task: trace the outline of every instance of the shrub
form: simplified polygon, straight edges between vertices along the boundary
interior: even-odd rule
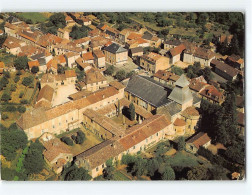
[[[11,99],[11,98],[10,94],[5,92],[2,96],[1,99],[2,101],[7,102]]]
[[[179,136],[178,145],[178,150],[181,151],[185,149],[185,138],[181,136],[180,138]]]
[[[16,111],[16,107],[11,105],[9,106],[7,106],[5,110],[5,111],[10,112],[15,112]]]
[[[16,84],[11,84],[10,89],[12,91],[16,91],[16,87],[17,89]]]
[[[68,145],[73,146],[73,141],[68,137],[63,137],[62,136],[61,141],[67,144]]]
[[[19,106],[17,109],[19,113],[24,113],[26,111],[26,107],[22,106]]]
[[[14,81],[16,84],[20,79],[20,77],[19,76],[15,76]]]
[[[24,92],[22,90],[19,95],[19,98],[22,98],[24,94]]]
[[[126,78],[126,74],[124,70],[120,70],[116,72],[115,78],[119,80],[120,81],[124,80]]]
[[[32,84],[34,79],[32,76],[28,76],[30,77],[24,77],[22,83],[24,86],[28,86]]]
[[[2,115],[1,113],[1,117],[3,121],[4,120],[8,119],[8,115],[3,113]]]
[[[28,100],[24,99],[23,99],[19,101],[23,104],[27,104],[28,102]]]

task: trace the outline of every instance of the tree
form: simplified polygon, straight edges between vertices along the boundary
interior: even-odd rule
[[[57,73],[60,74],[64,74],[65,72],[64,67],[62,65],[58,64],[57,67]]]
[[[135,120],[135,108],[133,103],[130,103],[129,108],[129,117],[131,121]]]
[[[3,74],[3,76],[7,78],[10,78],[10,72],[9,71],[5,71],[4,69]]]
[[[28,69],[28,60],[27,56],[20,56],[22,57],[17,57],[15,61],[14,62],[14,67],[18,70],[24,70]]]
[[[81,180],[85,180],[87,181],[91,179],[92,177],[89,175],[87,170],[83,168],[79,168],[75,166],[77,165],[73,165],[73,166],[69,168],[64,178],[64,180],[69,181]]]
[[[84,25],[80,27],[76,25],[74,26],[73,26],[72,30],[69,35],[74,39],[78,39],[88,36],[88,31],[89,31],[88,27],[84,26]]]
[[[187,172],[187,179],[190,180],[208,180],[210,175],[207,167],[201,165],[199,166],[193,167],[192,169]]]
[[[1,98],[2,101],[7,102],[11,99],[11,97],[9,93],[5,92],[4,93]]]
[[[175,173],[171,166],[167,165],[165,168],[165,169],[161,176],[162,180],[175,180]]]
[[[16,91],[17,86],[15,85],[17,84],[11,84],[10,89],[10,91]]]
[[[154,158],[153,159],[149,159],[147,162],[147,167],[146,165],[148,173],[151,177],[154,176],[155,172],[158,170],[159,166],[159,165],[158,161]]]
[[[58,28],[64,28],[66,25],[65,15],[62,13],[56,13],[52,15],[51,15],[49,19],[49,24],[50,26],[54,26]]]
[[[16,151],[21,148],[22,149],[24,149],[28,142],[26,134],[22,130],[18,129],[16,125],[11,125],[8,129],[4,128],[1,128],[1,152],[4,157],[9,161],[14,159],[16,156]]]
[[[32,84],[34,80],[33,76],[28,76],[30,77],[24,77],[22,81],[22,84],[27,87],[28,86]]]
[[[115,168],[114,168],[113,164],[112,159],[110,159],[106,161],[106,167],[103,171],[103,177],[108,180],[109,180],[113,179],[114,173]]]
[[[33,66],[31,69],[31,71],[33,74],[37,74],[35,73],[39,72],[39,67],[38,66]]]
[[[227,149],[224,154],[226,158],[227,159],[233,162],[238,163],[244,165],[245,161],[245,148],[244,139],[243,141],[236,144],[232,146],[227,147]]]
[[[5,110],[5,111],[10,112],[15,112],[16,111],[16,107],[12,105],[8,105]]]
[[[178,150],[181,151],[185,149],[185,138],[182,136],[180,136],[178,140]]]
[[[21,91],[19,95],[19,98],[22,98],[24,94],[24,91]]]
[[[62,137],[60,140],[68,145],[73,146],[73,142],[72,139],[71,139],[68,137]]]
[[[240,51],[239,44],[237,36],[237,34],[234,34],[234,35],[230,43],[230,52],[228,53],[233,54],[239,55],[241,52]]]
[[[78,133],[77,134],[75,137],[73,134],[72,138],[75,142],[77,144],[82,144],[84,142],[85,138],[85,134],[80,130],[76,132]]]
[[[213,75],[210,68],[209,67],[205,67],[201,72],[201,73],[207,82],[209,82],[213,77]]]
[[[37,173],[41,172],[43,170],[45,163],[43,156],[43,152],[44,148],[42,144],[41,144],[37,139],[35,143],[32,142],[29,147],[28,152],[25,156],[23,164],[25,169],[28,174]]]
[[[120,81],[124,80],[126,78],[126,74],[124,70],[120,70],[116,72],[115,78],[119,80]]]
[[[7,35],[5,34],[3,35],[1,35],[0,38],[0,47],[2,47],[2,46],[5,41],[7,37]]]
[[[75,71],[77,75],[77,79],[78,81],[82,81],[84,79],[85,75],[84,69],[83,71],[78,70],[80,69],[75,69],[77,70]]]
[[[132,170],[132,173],[138,177],[146,174],[147,172],[146,166],[147,164],[147,160],[140,157],[137,157],[135,162],[134,163]]]
[[[171,72],[175,74],[180,76],[184,73],[183,69],[179,68],[181,67],[174,66],[171,68]]]
[[[113,65],[109,65],[108,68],[103,72],[107,75],[108,75],[112,76],[114,73],[115,69]]]
[[[16,84],[20,79],[20,77],[19,76],[15,76],[14,81]]]
[[[1,119],[4,120],[8,119],[9,118],[7,114],[3,113],[1,115]]]
[[[19,113],[24,113],[26,111],[26,107],[24,106],[19,106],[17,109]]]

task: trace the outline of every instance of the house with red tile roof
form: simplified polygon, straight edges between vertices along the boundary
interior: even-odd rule
[[[194,135],[186,141],[186,150],[192,153],[196,153],[200,147],[208,148],[211,143],[211,139],[210,138],[207,134],[208,133],[200,132],[195,135]]]
[[[94,50],[93,53],[94,59],[94,63],[96,67],[97,68],[101,70],[105,70],[105,53],[104,55],[103,51],[99,50]]]
[[[88,63],[93,64],[94,62],[94,57],[92,52],[86,52],[88,53],[83,53],[82,56],[81,56],[85,63]]]
[[[28,64],[30,70],[33,69],[31,68],[35,66],[39,67],[40,65],[38,60],[33,60],[35,61],[29,61]]]
[[[169,62],[169,58],[165,57],[153,52],[148,53],[150,54],[146,54],[140,57],[140,66],[145,69],[145,70],[150,72],[154,74],[155,73],[159,70],[164,70],[169,68],[170,66]]]
[[[180,45],[170,49],[168,52],[168,55],[170,59],[170,63],[169,61],[170,64],[174,64],[182,59],[183,53],[183,52],[186,48],[184,44],[180,44]]]

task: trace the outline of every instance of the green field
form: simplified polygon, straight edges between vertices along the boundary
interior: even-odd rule
[[[26,12],[22,13],[18,13],[18,15],[26,19],[31,19],[33,23],[37,23],[44,22],[48,19],[46,16],[41,13],[37,12]]]
[[[113,180],[118,181],[129,181],[131,180],[119,171],[116,171],[114,174]]]

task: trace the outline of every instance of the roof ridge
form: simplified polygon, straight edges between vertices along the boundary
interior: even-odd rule
[[[164,88],[164,87],[160,85],[149,80],[139,75],[135,75],[137,76],[148,81],[149,82],[153,83],[154,85],[158,85],[157,86],[162,88],[163,90]]]

